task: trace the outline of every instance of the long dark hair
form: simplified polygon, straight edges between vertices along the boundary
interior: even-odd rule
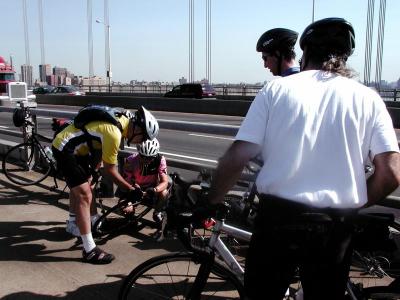
[[[321,70],[333,73],[349,78],[355,77],[356,75],[355,71],[346,65],[346,63],[347,57],[339,56],[332,56],[327,60],[325,60],[322,64]]]

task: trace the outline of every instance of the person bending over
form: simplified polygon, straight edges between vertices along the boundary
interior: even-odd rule
[[[127,143],[140,143],[148,139],[153,139],[157,136],[159,129],[158,123],[152,114],[142,107],[134,114],[126,110],[119,118],[119,126],[103,121],[93,121],[86,124],[82,130],[71,124],[56,135],[52,145],[53,154],[70,190],[69,194],[71,211],[76,213],[76,220],[69,220],[68,226],[76,224],[79,230],[70,230],[78,233],[82,239],[83,247],[83,261],[94,264],[103,264],[110,263],[115,257],[97,247],[93,239],[91,231],[90,210],[92,200],[91,177],[102,163],[104,171],[120,188],[128,190],[136,189],[119,174],[117,167],[117,158],[120,145],[122,139],[127,139]]]

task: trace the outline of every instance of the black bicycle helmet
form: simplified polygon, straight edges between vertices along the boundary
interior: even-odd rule
[[[289,49],[294,48],[298,37],[298,33],[292,30],[287,29],[283,28],[276,28],[269,30],[262,34],[257,43],[256,48],[257,52],[273,53],[276,51],[280,51]]]
[[[303,51],[306,46],[319,50],[321,54],[333,55],[333,54],[350,56],[353,52],[355,47],[355,34],[351,23],[342,18],[325,18],[312,23],[305,29],[300,38],[300,46]]]
[[[13,120],[14,126],[19,127],[23,126],[26,118],[25,112],[24,110],[20,108],[16,108],[13,113]]]

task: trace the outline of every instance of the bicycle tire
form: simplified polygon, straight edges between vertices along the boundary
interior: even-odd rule
[[[131,224],[136,222],[140,219],[144,217],[152,208],[147,206],[143,204],[139,201],[133,204],[135,211],[134,213],[126,214],[122,211],[126,206],[127,201],[121,201],[121,202],[107,210],[95,223],[92,229],[93,233],[98,236],[102,236],[106,235],[120,231],[125,228]]]
[[[3,171],[6,177],[12,182],[18,185],[27,186],[39,183],[40,182],[47,178],[51,171],[52,167],[43,153],[44,151],[42,146],[33,142],[26,142],[14,146],[8,150],[3,159],[2,164]],[[35,157],[35,152],[38,155]]]
[[[137,300],[144,299],[148,300],[167,299],[186,299],[186,295],[188,294],[200,267],[199,256],[191,252],[177,252],[158,256],[146,261],[134,269],[125,279],[119,292],[118,299],[123,300],[133,299]],[[201,294],[201,299],[244,299],[244,289],[242,284],[235,276],[232,272],[222,265],[215,263],[208,279],[204,290]]]

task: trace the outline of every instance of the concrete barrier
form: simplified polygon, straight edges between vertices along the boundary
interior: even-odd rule
[[[54,104],[63,105],[82,106],[93,103],[107,105],[117,107],[122,107],[132,109],[136,109],[142,105],[150,110],[163,111],[168,111],[192,113],[209,114],[240,116],[244,116],[247,112],[251,102],[242,100],[228,100],[206,99],[169,98],[159,97],[143,97],[121,96],[101,96],[93,95],[79,96],[37,95],[37,102],[40,104]]]

